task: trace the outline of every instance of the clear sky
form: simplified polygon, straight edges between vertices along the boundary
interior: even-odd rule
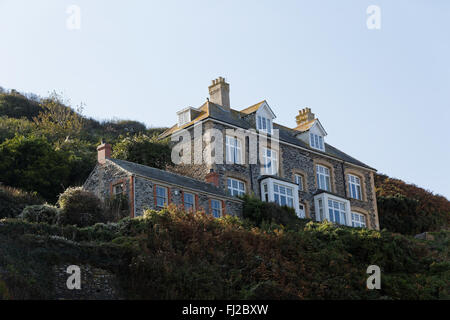
[[[265,99],[276,113],[278,123],[294,128],[297,111],[308,105],[328,131],[327,142],[384,173],[413,183],[450,198],[449,168],[450,160],[450,0],[432,0],[277,1],[213,0],[195,1],[88,1],[0,0],[0,86],[45,96],[51,91],[61,92],[75,104],[86,103],[84,114],[99,119],[116,118],[138,120],[150,126],[170,126],[176,122],[176,111],[188,106],[197,107],[203,103],[208,95],[207,87],[212,79],[222,75],[230,84],[232,108],[241,109]],[[369,30],[366,25],[368,5],[377,5],[381,10],[381,30]],[[69,5],[77,5],[81,10],[81,30],[68,30],[66,23],[69,16],[66,12]]]

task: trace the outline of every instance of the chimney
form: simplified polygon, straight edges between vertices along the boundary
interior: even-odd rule
[[[224,81],[226,80],[222,77],[212,80],[212,84],[208,87],[210,96],[210,101],[223,107],[226,111],[230,111],[229,84]]]
[[[299,110],[299,115],[296,116],[297,127],[298,126],[299,126],[315,119],[315,117],[314,113],[311,112],[311,109],[306,107],[305,109]]]
[[[110,158],[111,156],[112,150],[111,145],[106,143],[103,143],[97,147],[98,155],[98,163],[101,164],[105,164],[106,160],[106,158]]]
[[[210,169],[210,171],[205,177],[205,181],[216,186],[217,187],[219,187],[219,174],[216,172],[214,172],[214,169]]]

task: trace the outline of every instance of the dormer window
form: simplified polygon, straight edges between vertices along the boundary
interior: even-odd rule
[[[268,134],[272,134],[273,130],[273,121],[276,117],[275,115],[269,106],[266,101],[263,101],[256,112],[255,118],[256,122],[256,128],[259,132],[263,132]]]
[[[310,145],[311,147],[319,150],[324,151],[324,146],[323,137],[320,135],[310,132]]]
[[[201,112],[197,109],[191,107],[187,107],[177,112],[178,118],[178,126],[180,127],[194,120],[200,113]]]
[[[185,111],[178,114],[178,125],[181,126],[191,121],[190,117],[190,113],[189,111]]]
[[[261,116],[257,116],[257,129],[260,131],[270,134],[272,133],[272,120],[268,118]]]

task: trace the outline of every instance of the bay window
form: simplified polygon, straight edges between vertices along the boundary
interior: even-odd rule
[[[299,199],[297,190],[298,186],[294,183],[282,180],[272,177],[265,177],[260,183],[261,200],[267,202],[274,202],[281,206],[285,205],[294,209],[297,215],[299,216],[301,215],[299,203]]]
[[[287,205],[288,206],[293,208],[294,206],[293,188],[285,186],[275,183],[274,184],[274,202],[275,202],[281,206]]]
[[[328,202],[328,209],[329,217],[330,221],[340,224],[347,225],[346,220],[346,210],[345,203],[338,201],[329,199]]]

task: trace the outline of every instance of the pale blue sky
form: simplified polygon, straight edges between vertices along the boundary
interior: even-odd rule
[[[265,98],[277,115],[277,122],[290,127],[295,127],[295,117],[299,109],[309,105],[328,132],[327,142],[384,173],[413,183],[450,198],[449,170],[450,158],[449,138],[450,100],[450,0],[347,1],[215,1],[86,1],[0,0],[0,86],[43,95],[54,90],[61,92],[75,104],[86,103],[85,115],[99,119],[120,118],[139,120],[150,126],[169,126],[176,122],[176,111],[187,106],[200,106],[208,95],[207,87],[213,78],[224,76],[231,85],[231,105],[240,110]],[[66,9],[71,3],[81,7],[81,31],[69,31],[66,27]],[[366,8],[371,4],[381,7],[381,30],[369,30],[366,26]]]

